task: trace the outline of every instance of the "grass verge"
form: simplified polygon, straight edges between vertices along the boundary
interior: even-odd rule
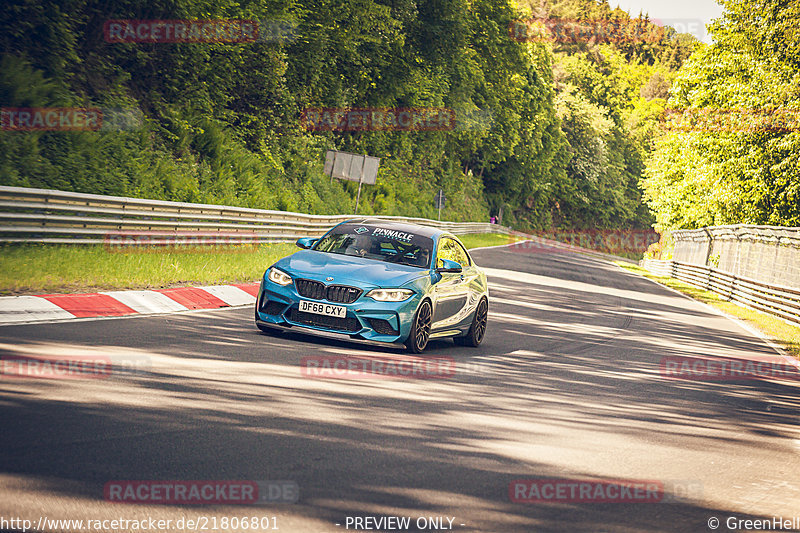
[[[47,245],[23,244],[0,246],[0,295],[92,292],[102,290],[148,289],[166,287],[250,282],[259,279],[267,267],[279,259],[299,249],[293,244],[276,244],[237,248],[223,247],[212,249],[207,247],[158,249],[111,250],[99,245]],[[508,244],[512,238],[502,234],[471,234],[460,237],[467,248]]]
[[[800,358],[800,327],[794,326],[770,314],[738,305],[713,292],[701,289],[675,279],[655,275],[641,267],[624,262],[616,261],[618,266],[678,291],[739,319],[757,329],[793,356]]]
[[[464,244],[467,249],[492,246],[505,245],[524,239],[523,237],[496,233],[490,234],[470,234],[458,236],[459,240]]]
[[[114,251],[99,245],[25,245],[3,246],[0,250],[0,295],[89,292],[101,290],[145,289],[177,286],[248,282],[256,280],[271,263],[297,249],[293,244],[280,244],[210,250],[208,248]]]

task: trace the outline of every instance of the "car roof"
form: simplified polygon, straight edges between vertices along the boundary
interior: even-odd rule
[[[443,230],[431,227],[409,223],[377,218],[357,218],[345,221],[343,224],[363,224],[367,225],[380,226],[385,228],[432,238],[447,233]]]

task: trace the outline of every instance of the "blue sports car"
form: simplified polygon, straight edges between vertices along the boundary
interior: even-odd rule
[[[402,343],[413,353],[422,353],[430,339],[452,337],[457,344],[475,346],[480,345],[486,331],[488,310],[488,290],[486,276],[476,265],[461,242],[451,233],[429,227],[367,218],[346,221],[332,228],[320,238],[300,238],[296,244],[304,249],[276,262],[264,274],[256,303],[255,322],[260,330],[290,329],[307,333],[342,334],[357,340],[396,344]]]

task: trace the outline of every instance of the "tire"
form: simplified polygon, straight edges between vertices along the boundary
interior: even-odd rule
[[[459,345],[464,346],[476,347],[480,345],[485,335],[488,319],[488,301],[484,297],[479,303],[474,315],[472,323],[468,332],[465,336],[454,338],[454,342]]]
[[[428,300],[424,300],[417,310],[411,330],[405,344],[409,352],[418,354],[423,352],[428,343],[430,333],[432,314],[432,308],[431,304]]]

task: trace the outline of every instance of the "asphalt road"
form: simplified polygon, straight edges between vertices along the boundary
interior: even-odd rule
[[[491,298],[489,330],[479,349],[457,347],[450,341],[434,341],[425,356],[455,362],[455,372],[440,379],[323,379],[303,373],[304,358],[326,356],[406,362],[411,357],[399,351],[289,334],[268,337],[253,327],[251,308],[187,314],[0,328],[0,349],[5,356],[96,356],[140,362],[139,370],[114,372],[103,379],[28,379],[0,377],[0,519],[58,519],[274,517],[278,532],[340,532],[357,517],[411,517],[410,531],[428,530],[420,517],[444,517],[443,525],[462,532],[605,531],[711,531],[708,520],[716,516],[725,532],[727,519],[800,518],[800,381],[764,379],[725,381],[667,379],[660,364],[664,357],[774,358],[774,350],[736,323],[696,303],[602,261],[574,255],[503,249],[474,251],[478,264],[488,268]],[[119,480],[292,480],[300,489],[297,504],[198,506],[112,503],[104,500],[104,485]],[[522,479],[616,481],[660,483],[667,503],[554,501],[514,503],[508,485]],[[19,523],[0,522],[3,530],[22,531]],[[98,531],[52,525],[46,530]]]

